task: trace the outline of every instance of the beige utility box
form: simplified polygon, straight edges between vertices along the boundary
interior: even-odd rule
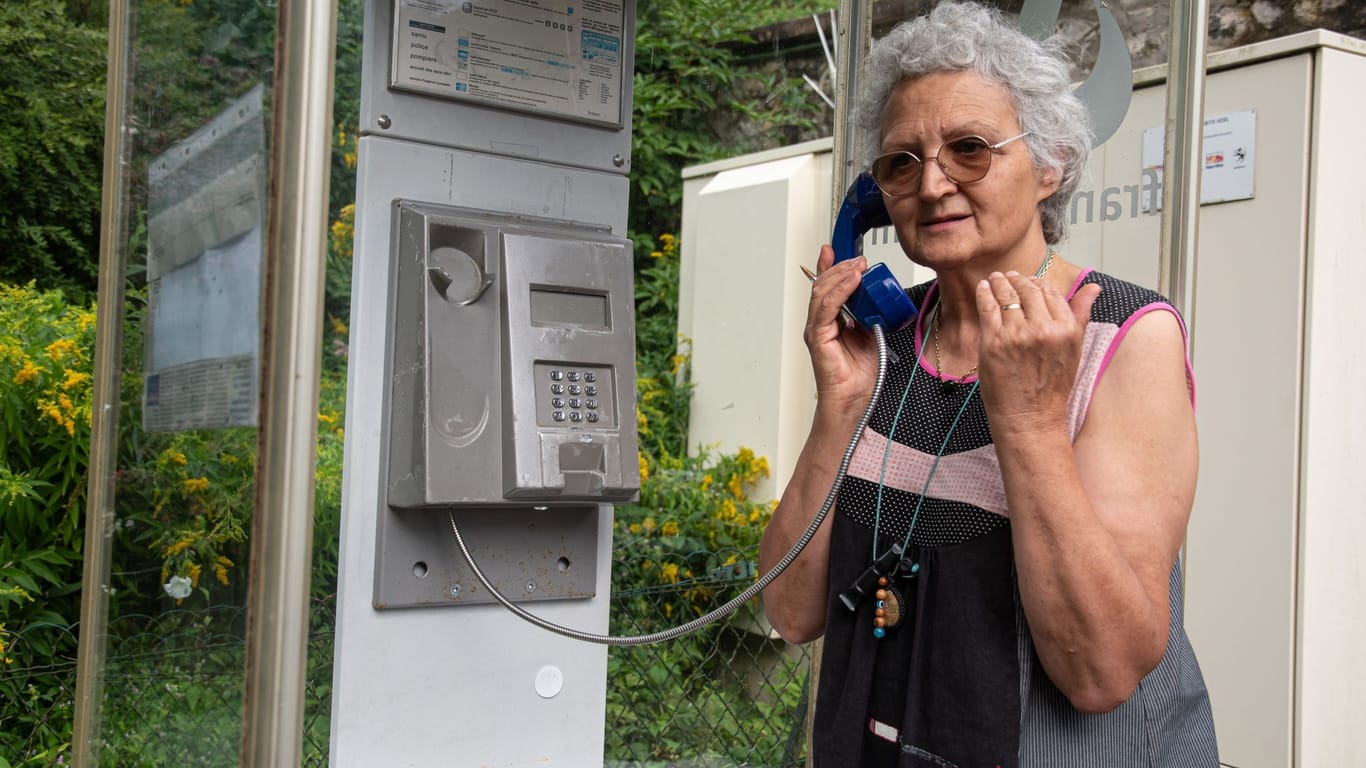
[[[1186,550],[1186,624],[1211,691],[1222,761],[1238,768],[1366,765],[1366,558],[1366,321],[1366,44],[1337,34],[1317,31],[1210,55],[1206,99],[1206,171],[1191,320],[1202,453],[1199,487]],[[830,232],[830,142],[822,141],[685,170],[680,333],[691,340],[695,389],[690,428],[693,445],[747,446],[768,457],[776,475],[762,493],[777,496],[788,479],[809,427],[815,389],[801,336],[809,291],[797,265],[811,265]],[[1154,288],[1158,275],[1160,193],[1148,165],[1158,165],[1166,96],[1162,67],[1136,73],[1133,103],[1121,130],[1094,154],[1073,207],[1072,236],[1060,251],[1069,259]],[[882,230],[869,234],[866,253],[893,266],[904,283],[925,279]]]

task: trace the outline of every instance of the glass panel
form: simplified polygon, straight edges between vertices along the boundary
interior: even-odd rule
[[[247,564],[254,492],[271,72],[275,46],[275,8],[255,0],[141,0],[133,4],[127,128],[130,139],[123,215],[127,222],[127,298],[123,313],[122,390],[111,546],[108,623],[101,631],[107,647],[99,732],[94,752],[102,764],[237,766],[242,724]]]

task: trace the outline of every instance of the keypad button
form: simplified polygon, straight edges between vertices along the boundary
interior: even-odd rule
[[[589,409],[598,409],[598,401],[590,399],[585,402],[585,407]]]
[[[581,401],[576,398],[571,398],[568,402],[570,408],[577,409],[581,407]]]
[[[552,417],[554,421],[561,422],[565,420],[566,416],[564,412],[559,410],[552,412]]]
[[[586,414],[586,418],[588,422],[594,423],[598,422],[599,418],[599,413],[591,411]]]
[[[599,393],[595,386],[590,385],[584,387],[584,394],[590,397],[595,396]]]
[[[591,371],[583,373],[583,380],[586,382],[595,382],[597,379],[596,373]]]
[[[560,384],[552,384],[550,387],[550,391],[554,394],[558,395],[564,393],[564,385]]]
[[[575,384],[570,384],[567,389],[569,395],[578,395],[581,393],[581,389],[579,385]]]
[[[583,414],[576,411],[569,414],[570,421],[577,423],[583,421]]]
[[[580,380],[580,373],[576,371],[570,371],[567,375],[568,381],[572,382],[576,382]]]
[[[552,407],[559,409],[564,407],[566,401],[562,398],[556,397],[557,398],[552,398],[551,403]]]
[[[558,381],[562,380],[564,376],[564,372],[560,370],[556,369],[550,372],[550,379],[553,381]]]

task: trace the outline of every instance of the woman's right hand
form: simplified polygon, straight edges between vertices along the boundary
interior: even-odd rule
[[[810,353],[819,397],[818,407],[832,407],[860,414],[872,391],[877,371],[876,343],[870,333],[857,326],[847,325],[839,311],[860,284],[861,277],[867,266],[865,259],[861,256],[835,264],[833,250],[828,244],[821,248],[817,266],[818,278],[812,285],[804,338]]]

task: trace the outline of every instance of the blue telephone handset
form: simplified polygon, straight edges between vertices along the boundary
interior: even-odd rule
[[[862,172],[849,188],[836,218],[832,239],[836,263],[856,257],[862,253],[862,237],[870,229],[891,224],[880,190],[868,172]],[[885,264],[879,263],[864,271],[862,284],[849,299],[846,305],[859,323],[866,327],[880,325],[889,332],[898,330],[916,315],[917,311],[904,290]]]

